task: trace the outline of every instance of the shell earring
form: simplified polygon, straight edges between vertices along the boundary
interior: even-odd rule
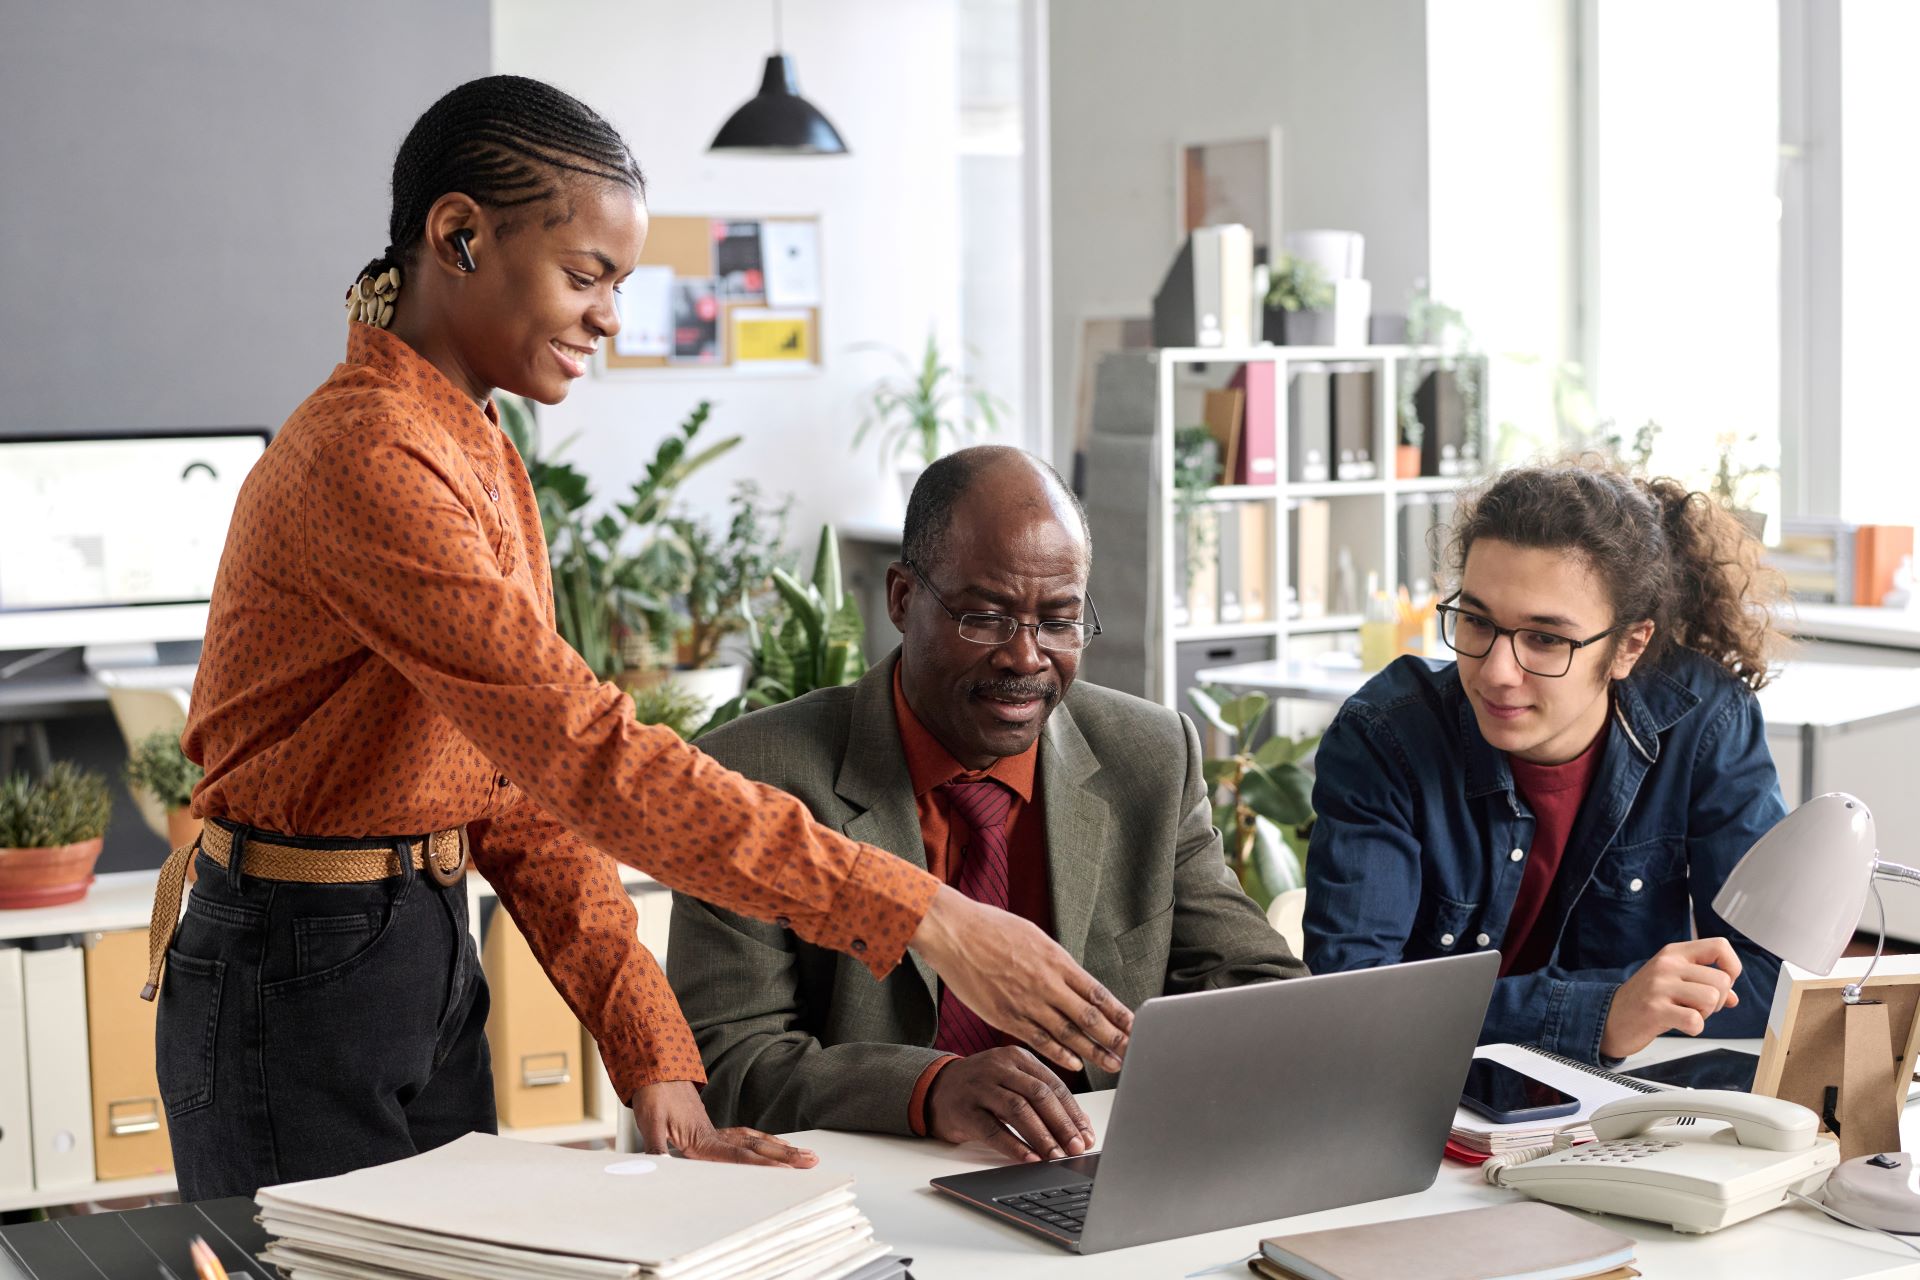
[[[347,295],[346,306],[350,319],[381,328],[387,328],[391,321],[401,282],[400,270],[396,265],[376,276],[362,276]]]

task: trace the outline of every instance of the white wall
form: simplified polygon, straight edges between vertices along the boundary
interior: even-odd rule
[[[1275,123],[1284,130],[1283,228],[1335,227],[1363,231],[1377,311],[1402,311],[1409,289],[1428,273],[1428,144],[1425,0],[1051,0],[1050,65],[1054,426],[1059,458],[1070,458],[1076,349],[1082,319],[1089,314],[1142,314],[1175,251],[1174,172],[1177,144],[1261,136]]]
[[[646,171],[655,214],[818,214],[822,224],[824,371],[815,376],[770,379],[716,372],[668,372],[583,379],[562,405],[541,411],[547,442],[581,434],[568,454],[609,500],[625,491],[661,438],[704,396],[716,404],[708,434],[742,434],[747,442],[687,487],[695,510],[717,511],[736,478],[756,478],[767,491],[796,494],[792,530],[808,549],[821,521],[882,516],[888,484],[871,452],[849,450],[865,387],[892,367],[884,353],[848,353],[855,343],[876,342],[917,354],[931,324],[948,344],[958,329],[956,22],[953,0],[789,0],[784,7],[784,43],[805,94],[840,129],[852,154],[839,158],[729,158],[705,153],[718,126],[755,91],[773,39],[771,8],[764,0],[703,0],[691,5],[643,0],[494,0],[494,69],[548,80],[587,102],[620,129]]]
[[[1543,0],[1428,0],[1426,24],[1429,121],[1431,288],[1434,298],[1462,311],[1481,348],[1490,353],[1487,413],[1498,448],[1501,424],[1512,424],[1512,447],[1524,453],[1554,448],[1553,371],[1579,352],[1579,240],[1577,36],[1575,6]]]

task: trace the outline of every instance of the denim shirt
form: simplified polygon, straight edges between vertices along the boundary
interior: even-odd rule
[[[1557,935],[1545,968],[1498,979],[1480,1042],[1512,1041],[1596,1063],[1615,990],[1664,945],[1696,936],[1726,936],[1742,960],[1738,1005],[1706,1020],[1708,1037],[1755,1037],[1764,1031],[1780,961],[1731,929],[1710,904],[1738,860],[1786,813],[1757,700],[1747,688],[1706,657],[1676,647],[1655,668],[1641,667],[1614,685],[1603,757],[1575,822],[1552,890],[1536,925]],[[1521,944],[1506,934],[1536,822],[1514,785],[1507,755],[1484,740],[1454,663],[1437,666],[1406,656],[1372,679],[1342,707],[1319,745],[1313,801],[1317,817],[1306,867],[1305,959],[1320,974]]]

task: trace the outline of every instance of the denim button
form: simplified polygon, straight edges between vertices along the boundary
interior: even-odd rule
[[[1525,855],[1523,850],[1516,847],[1509,853],[1510,861],[1517,862],[1522,861]]]
[[[1453,946],[1456,940],[1454,934],[1450,933],[1442,934],[1440,941],[1442,946],[1447,947]]]
[[[1639,892],[1643,887],[1643,880],[1639,878],[1635,878],[1630,882],[1629,887],[1630,892]]]
[[[1489,945],[1491,936],[1483,932],[1476,936],[1475,941],[1477,946],[1483,948]]]

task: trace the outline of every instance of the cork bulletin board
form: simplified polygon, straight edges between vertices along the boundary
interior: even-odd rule
[[[622,331],[602,347],[599,370],[605,374],[656,374],[663,371],[698,371],[750,375],[805,375],[821,369],[822,287],[818,217],[744,217],[655,215],[640,262],[621,290]]]

